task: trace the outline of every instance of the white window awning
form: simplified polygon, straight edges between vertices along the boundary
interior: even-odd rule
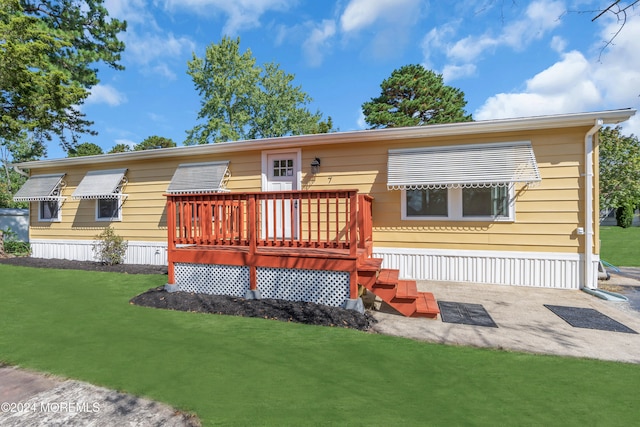
[[[125,175],[128,169],[114,169],[112,170],[88,171],[72,195],[72,198],[77,200],[84,199],[118,199],[127,196],[121,193],[123,185],[127,182]]]
[[[388,170],[387,185],[388,189],[412,189],[507,186],[513,183],[533,183],[541,181],[534,153],[530,141],[489,144],[475,144],[408,149],[388,150]]]
[[[226,191],[226,182],[230,176],[228,166],[230,161],[221,161],[215,162],[180,164],[176,170],[166,192],[172,194],[183,194],[206,193]]]
[[[63,178],[65,174],[51,174],[31,176],[14,196],[13,200],[17,202],[29,201],[47,201],[62,200],[65,198],[61,196],[61,191],[64,186]]]

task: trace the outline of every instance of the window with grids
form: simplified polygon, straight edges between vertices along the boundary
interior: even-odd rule
[[[293,176],[294,172],[294,164],[292,159],[284,159],[280,160],[273,160],[273,177],[288,177]]]

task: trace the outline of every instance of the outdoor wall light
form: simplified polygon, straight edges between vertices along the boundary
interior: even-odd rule
[[[319,158],[317,157],[311,162],[310,167],[311,165],[311,171],[314,175],[318,173],[320,168],[321,162]]]

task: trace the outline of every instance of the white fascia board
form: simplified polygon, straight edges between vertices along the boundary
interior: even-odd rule
[[[191,146],[185,146],[159,149],[48,160],[42,160],[13,164],[21,169],[34,169],[82,165],[91,165],[97,163],[120,163],[126,161],[196,156],[231,153],[253,150],[270,150],[297,147],[364,142],[368,143],[383,140],[387,141],[475,134],[557,128],[566,128],[578,126],[592,126],[595,120],[602,120],[604,124],[616,124],[627,120],[637,112],[633,108],[608,111],[503,119],[409,127],[351,131],[325,134],[302,135],[228,142]]]

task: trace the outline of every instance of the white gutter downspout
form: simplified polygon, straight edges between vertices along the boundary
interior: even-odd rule
[[[594,230],[593,223],[593,214],[594,202],[593,198],[594,184],[593,137],[601,128],[603,124],[603,119],[596,119],[595,124],[585,135],[585,213],[584,217],[585,235],[584,279],[584,283],[583,288],[592,289],[597,288],[595,279],[593,264],[593,249],[592,251]]]
[[[29,178],[30,176],[29,174],[25,172],[17,166],[14,165],[13,168],[14,171],[23,176]]]
[[[599,298],[612,301],[628,301],[628,298],[623,295],[608,291],[597,289],[597,277],[594,273],[593,260],[593,249],[592,251],[594,230],[593,223],[593,212],[594,204],[593,195],[594,185],[593,136],[600,130],[603,125],[603,119],[596,119],[595,124],[585,135],[585,213],[584,217],[585,239],[584,266],[584,283],[581,289],[586,292]]]

